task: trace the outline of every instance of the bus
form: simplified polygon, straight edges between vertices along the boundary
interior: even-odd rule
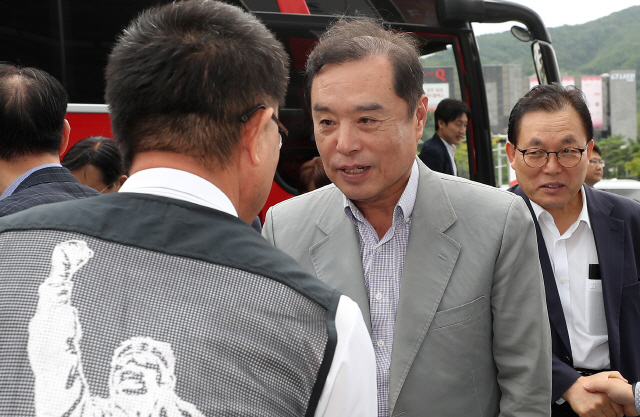
[[[539,16],[529,8],[512,2],[497,0],[225,0],[253,13],[282,41],[291,58],[290,83],[285,104],[280,110],[280,118],[290,132],[283,145],[272,189],[262,214],[272,205],[298,194],[299,167],[317,155],[309,109],[305,105],[303,72],[307,56],[326,27],[339,16],[368,16],[383,20],[391,30],[410,33],[418,39],[424,66],[424,85],[431,104],[437,103],[437,96],[456,98],[466,102],[472,113],[467,133],[468,165],[464,169],[470,179],[495,186],[495,177],[487,96],[477,43],[471,23],[495,23],[515,21],[523,25],[513,27],[512,32],[519,40],[530,42],[533,65],[541,85],[560,81],[559,71],[550,36]],[[165,3],[170,0],[21,0],[4,2],[0,6],[0,60],[42,68],[62,82],[71,97],[67,117],[72,127],[70,145],[87,136],[101,135],[112,137],[107,107],[104,103],[104,71],[108,56],[117,36],[139,12],[151,6]],[[435,56],[438,66],[429,66]],[[432,129],[424,137],[431,137]]]

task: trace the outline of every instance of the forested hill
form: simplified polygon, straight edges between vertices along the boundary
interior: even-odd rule
[[[628,70],[635,69],[637,76],[640,76],[640,20],[640,6],[634,6],[591,22],[579,25],[558,27],[549,29],[553,45],[556,52],[560,69],[562,75],[577,76],[598,75],[614,70]],[[519,63],[523,65],[524,75],[530,75],[529,70],[533,71],[530,49],[515,39],[510,32],[496,34],[482,35],[477,38],[483,65],[493,65]]]

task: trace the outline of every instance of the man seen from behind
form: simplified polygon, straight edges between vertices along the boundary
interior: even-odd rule
[[[123,32],[109,57],[106,73],[106,95],[114,131],[131,174],[119,192],[82,200],[36,208],[0,221],[0,309],[3,313],[0,329],[0,414],[4,416],[139,416],[160,417],[271,416],[370,416],[376,414],[374,353],[358,305],[303,270],[295,261],[270,245],[249,226],[265,202],[277,164],[282,135],[287,133],[278,118],[278,108],[284,101],[288,77],[288,58],[281,43],[254,16],[223,2],[194,0],[170,3],[141,13]]]
[[[80,184],[70,172],[60,164],[60,156],[66,151],[71,127],[65,117],[68,100],[66,89],[53,77],[41,69],[29,67],[21,67],[5,62],[0,65],[0,217],[27,209],[38,205],[94,196],[100,194],[91,188]]]

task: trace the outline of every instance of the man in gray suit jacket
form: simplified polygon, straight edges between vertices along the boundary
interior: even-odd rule
[[[432,171],[416,158],[416,147],[425,125],[427,100],[422,91],[422,68],[413,41],[384,29],[370,20],[340,21],[323,36],[307,61],[308,90],[317,145],[328,175],[334,184],[279,204],[268,211],[262,234],[319,278],[358,302],[371,335],[376,356],[379,416],[548,416],[550,412],[551,382],[551,357],[550,334],[533,222],[521,198],[487,186]]]

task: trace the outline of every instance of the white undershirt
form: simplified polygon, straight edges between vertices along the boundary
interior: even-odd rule
[[[344,294],[340,299],[335,318],[338,340],[332,364],[314,416],[345,416],[368,417],[377,415],[375,359],[371,340],[358,305]],[[218,187],[204,179],[188,172],[167,168],[153,168],[137,172],[129,177],[119,191],[148,194],[167,197],[190,202],[222,211],[237,217],[237,212],[230,200]]]
[[[444,144],[448,152],[451,162],[453,170],[453,175],[457,175],[457,166],[455,160],[455,156],[456,146],[451,144],[450,144],[443,139],[438,136],[442,141]]]
[[[579,217],[561,237],[551,214],[531,200],[532,207],[539,223],[552,266],[568,330],[574,366],[576,367],[596,370],[609,369],[610,365],[607,331],[601,280],[589,279],[589,264],[599,264],[593,233],[590,222],[584,190],[581,190],[583,205]]]

